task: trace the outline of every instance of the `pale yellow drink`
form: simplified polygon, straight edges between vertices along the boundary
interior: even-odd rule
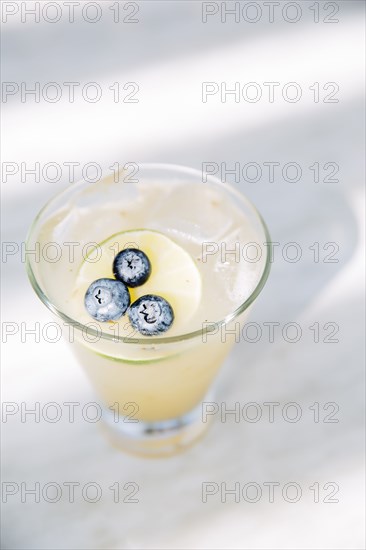
[[[180,418],[199,405],[205,397],[219,368],[235,340],[235,335],[227,333],[243,321],[249,305],[264,282],[268,268],[267,235],[261,223],[253,224],[257,212],[249,216],[240,207],[237,198],[218,182],[205,184],[197,178],[197,172],[190,172],[170,185],[156,178],[142,178],[136,183],[114,182],[112,178],[107,178],[83,190],[42,220],[36,235],[42,249],[49,242],[59,242],[64,253],[57,263],[42,261],[32,267],[38,286],[64,318],[76,321],[73,349],[106,407],[139,421],[150,423]],[[164,274],[155,293],[169,299],[176,315],[173,326],[161,336],[150,338],[132,331],[126,316],[116,323],[96,323],[84,308],[83,297],[89,278],[112,277],[110,257],[126,244],[138,241],[140,231],[162,236],[153,255],[152,271],[164,270],[165,262],[159,263],[159,245],[163,256],[165,248],[176,257],[182,264],[183,273],[191,275],[184,290],[184,281],[174,272]],[[131,291],[132,300],[145,293],[154,293],[154,286],[160,282],[152,277],[143,288]],[[178,278],[175,290],[174,277]]]

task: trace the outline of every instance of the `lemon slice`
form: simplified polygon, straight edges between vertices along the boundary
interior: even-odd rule
[[[98,254],[94,251],[82,262],[76,281],[76,289],[72,297],[73,303],[80,302],[80,307],[84,309],[84,296],[87,289],[92,282],[100,278],[114,278],[112,267],[115,256],[122,250],[129,247],[138,248],[148,256],[151,264],[151,273],[149,279],[141,286],[129,289],[132,303],[141,296],[148,294],[154,294],[164,297],[171,305],[174,312],[174,323],[169,332],[179,333],[185,326],[188,331],[187,325],[199,306],[201,298],[202,286],[200,273],[192,258],[184,249],[169,238],[157,231],[145,230],[133,230],[116,234],[99,244]],[[127,316],[123,316],[118,322],[121,329],[118,333],[122,336],[131,336],[131,329]],[[81,320],[87,322],[91,320],[86,311],[81,316]],[[135,333],[134,337],[142,336]]]

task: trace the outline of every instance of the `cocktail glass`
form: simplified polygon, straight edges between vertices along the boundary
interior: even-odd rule
[[[93,183],[82,181],[69,187],[46,204],[36,217],[28,236],[26,250],[40,249],[39,257],[33,254],[26,255],[26,265],[30,281],[39,298],[58,317],[75,354],[89,377],[102,403],[104,425],[113,442],[123,450],[144,456],[165,456],[181,451],[198,439],[206,430],[208,422],[203,416],[203,405],[214,398],[210,394],[217,373],[235,340],[251,306],[265,285],[270,269],[270,239],[265,223],[256,209],[245,196],[229,185],[212,176],[193,169],[172,165],[140,164],[131,175],[130,167]],[[169,331],[161,336],[145,337],[140,334],[119,335],[102,324],[81,322],[72,305],[72,290],[78,270],[91,246],[96,248],[113,234],[134,229],[147,229],[161,232],[179,243],[194,259],[202,275],[203,290],[201,316],[191,320],[184,329],[171,335]],[[57,260],[50,258],[50,247],[59,252]],[[225,289],[230,287],[230,291],[225,298]]]

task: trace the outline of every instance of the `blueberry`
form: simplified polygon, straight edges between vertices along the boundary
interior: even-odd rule
[[[145,253],[138,249],[132,248],[127,248],[118,253],[114,260],[113,267],[113,272],[116,279],[121,281],[129,287],[136,287],[145,283],[149,277],[151,272],[151,265],[149,260]]]
[[[156,295],[144,295],[135,301],[130,307],[128,311],[128,316],[133,327],[141,333],[148,336],[157,335],[168,330],[172,324],[174,319],[174,315],[171,305],[163,298]]]
[[[122,282],[106,278],[102,278],[95,281],[91,284],[86,292],[84,301],[86,309],[91,316],[98,321],[102,322],[119,319],[126,311],[130,303],[130,297],[128,289]]]

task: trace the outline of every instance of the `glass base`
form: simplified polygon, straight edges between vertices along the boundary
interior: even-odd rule
[[[143,421],[131,422],[131,419],[120,416],[116,419],[113,413],[107,409],[103,410],[104,427],[112,444],[122,451],[145,457],[162,457],[171,456],[181,452],[188,448],[204,435],[210,423],[209,419],[204,423],[202,419],[202,402],[197,407],[185,415],[177,418],[168,420],[147,422]]]

